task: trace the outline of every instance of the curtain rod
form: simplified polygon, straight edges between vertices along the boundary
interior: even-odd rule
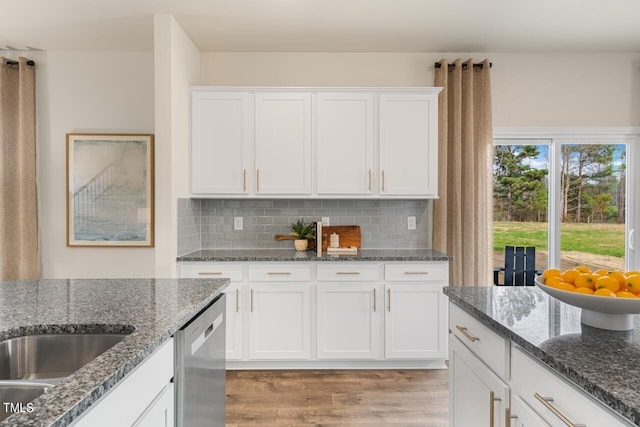
[[[6,60],[5,63],[5,64],[10,66],[17,65],[20,63],[17,61],[10,60]],[[30,66],[35,66],[35,62],[33,60],[29,60],[25,63]]]
[[[473,67],[476,67],[483,68],[484,64],[482,63],[475,63],[474,62]],[[442,64],[439,62],[435,62],[434,67],[437,68],[441,68]],[[462,68],[464,69],[468,68],[468,67],[467,63],[462,63]],[[448,64],[448,68],[454,68],[455,66],[455,64]],[[492,64],[490,61],[489,66],[491,68],[492,68]]]

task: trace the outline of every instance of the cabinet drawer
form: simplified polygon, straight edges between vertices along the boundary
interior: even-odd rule
[[[379,266],[376,264],[363,264],[341,263],[342,264],[318,265],[317,268],[317,281],[343,282],[360,282],[371,281],[375,282],[379,281]]]
[[[519,396],[524,401],[547,422],[554,426],[565,426],[558,416],[563,416],[576,425],[618,427],[632,425],[599,402],[540,363],[519,348],[514,345],[511,358],[512,368],[512,393]],[[551,411],[557,411],[557,415]]]
[[[448,283],[448,263],[444,262],[433,262],[429,263],[418,263],[396,264],[385,264],[385,281],[416,282],[435,281]]]
[[[509,345],[507,341],[499,335],[495,333],[454,304],[450,304],[450,327],[451,333],[458,337],[466,346],[489,366],[503,380],[507,378],[508,368],[507,369]]]
[[[310,281],[311,277],[311,268],[309,265],[299,264],[262,264],[249,265],[249,281],[254,282],[275,282]]]
[[[90,427],[100,425],[132,425],[165,387],[170,384],[174,368],[174,342],[172,338],[150,356],[96,402],[72,425],[76,427]]]
[[[244,275],[243,266],[240,264],[218,263],[205,263],[200,262],[196,263],[180,263],[180,277],[185,278],[229,278],[231,282],[240,282],[244,280]]]

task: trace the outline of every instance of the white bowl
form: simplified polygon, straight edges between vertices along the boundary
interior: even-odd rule
[[[633,314],[640,314],[640,298],[635,299],[629,298],[618,298],[595,295],[584,294],[566,291],[545,285],[542,277],[535,277],[535,283],[541,290],[555,298],[565,303],[578,307],[582,309],[581,322],[587,325],[602,329],[624,331],[633,329]]]

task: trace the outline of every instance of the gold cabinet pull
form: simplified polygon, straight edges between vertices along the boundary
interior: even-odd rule
[[[408,271],[403,273],[406,275],[428,275],[429,273],[430,272],[420,271]]]
[[[236,312],[239,312],[239,290],[237,287],[235,291],[236,303]]]
[[[381,191],[384,192],[385,190],[385,174],[384,170],[382,170],[381,175]]]
[[[267,272],[267,275],[291,275],[291,272]]]
[[[376,290],[377,289],[373,288],[373,311],[376,312]]]
[[[358,275],[361,273],[359,272],[336,272],[337,275]]]
[[[256,192],[259,192],[260,190],[260,174],[259,169],[256,169]]]
[[[368,187],[369,191],[372,191],[372,171],[370,168],[368,171]]]
[[[474,336],[470,333],[469,333],[467,328],[459,325],[456,325],[456,329],[460,331],[464,336],[472,342],[478,341],[481,339],[479,338]]]
[[[388,299],[388,311],[391,312],[391,290],[389,287],[387,290],[388,295],[387,301]]]
[[[243,192],[246,192],[247,189],[246,184],[246,169],[243,169]]]
[[[254,291],[252,288],[250,291],[250,312],[253,312],[254,306]]]
[[[199,272],[198,275],[203,276],[218,275],[222,275],[222,272]]]
[[[543,397],[538,393],[534,391],[534,396],[539,402],[543,404],[543,406],[551,412],[564,423],[567,427],[586,427],[586,424],[576,424],[572,422],[554,406],[551,402],[553,402],[553,398],[549,397]]]
[[[494,408],[495,402],[499,402],[503,399],[495,397],[495,393],[491,390],[489,393],[489,402],[490,406],[489,411],[489,418],[490,416],[489,425],[490,427],[494,427],[494,420],[495,412]]]

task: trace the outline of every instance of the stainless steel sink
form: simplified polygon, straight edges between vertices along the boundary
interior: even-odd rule
[[[35,380],[63,378],[68,376],[125,338],[127,334],[85,334],[64,333],[60,334],[47,334],[23,336],[9,339],[0,342],[0,380]]]
[[[30,402],[48,390],[52,385],[48,384],[34,383],[0,383],[0,402],[3,402],[0,406],[0,421],[17,412],[29,411],[29,402]]]

